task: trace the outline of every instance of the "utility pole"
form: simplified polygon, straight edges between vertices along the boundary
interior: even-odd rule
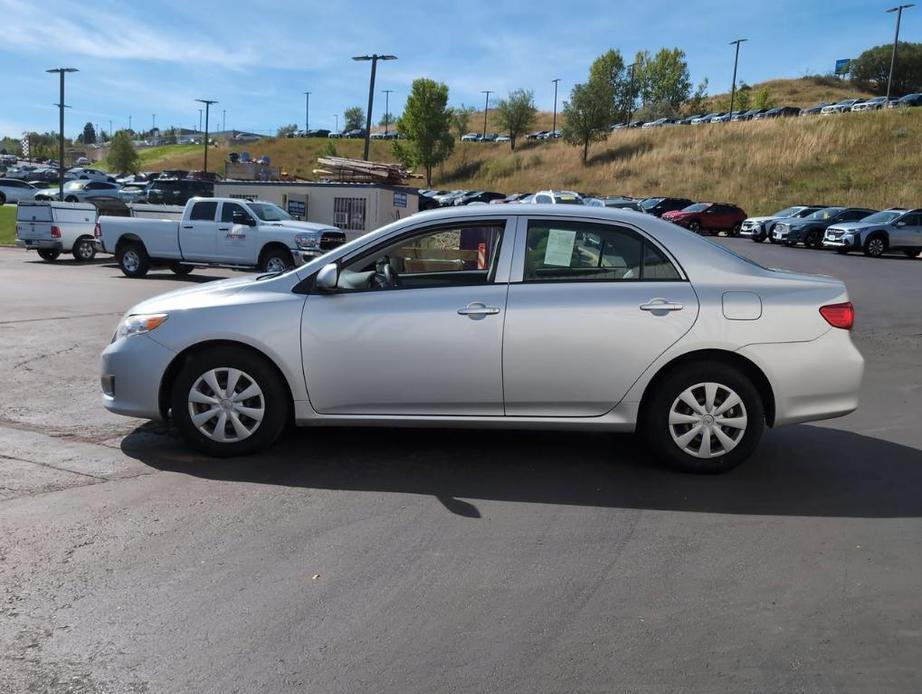
[[[333,114],[336,120],[335,123],[336,123],[335,128],[335,130],[338,134],[339,132],[338,121],[338,112],[337,114]]]
[[[222,109],[222,133],[224,133],[226,138],[226,109]]]
[[[109,123],[109,130],[107,134],[107,142],[112,139],[111,138],[113,133],[112,132],[112,121],[110,118]]]
[[[398,59],[393,55],[385,55],[371,54],[373,55],[354,56],[352,59],[356,61],[369,61],[372,63],[369,87],[369,93],[368,106],[366,116],[366,124],[363,159],[367,161],[369,157],[371,120],[372,116],[374,86],[376,73],[376,65],[379,60],[386,61]]]
[[[482,138],[484,141],[486,136],[487,121],[487,117],[489,101],[489,95],[494,92],[490,90],[483,90],[480,92],[485,94],[485,103],[484,120]]]
[[[736,81],[740,44],[749,40],[744,38],[733,41],[728,45],[735,45],[735,57],[733,75],[731,90],[731,96],[729,116],[726,122],[731,122],[733,114],[735,95],[735,85]]]
[[[631,72],[630,77],[628,103],[627,121],[626,125],[630,127],[634,104],[634,93],[635,75],[636,63],[633,63],[627,67],[630,67]]]
[[[560,81],[560,78],[556,78],[551,81],[554,83],[554,98],[553,119],[552,132],[556,135],[557,128],[556,124],[557,118],[557,109],[558,89],[558,85]]]
[[[129,115],[128,124],[128,129],[130,133],[132,130],[132,115]]]
[[[151,134],[153,134],[153,132],[156,128],[156,114],[152,114],[152,125]]]
[[[205,126],[204,149],[204,157],[203,170],[206,174],[208,170],[208,149],[209,145],[208,140],[208,117],[210,105],[218,103],[216,100],[200,99],[196,99],[196,101],[205,104]],[[201,109],[199,109],[200,113],[201,115]]]
[[[393,92],[393,90],[381,90],[385,95],[386,100],[385,111],[385,127],[384,136],[386,139],[388,135],[388,131],[389,107],[389,94]]]
[[[64,197],[63,191],[64,181],[64,119],[65,97],[65,73],[74,72],[79,71],[75,68],[57,68],[45,70],[48,73],[59,73],[59,160],[58,164],[59,172],[59,200],[63,201]]]
[[[905,4],[885,11],[889,13],[897,12],[897,19],[895,36],[891,59],[891,63],[890,68],[886,96],[889,102],[891,94],[891,90],[900,31],[902,11],[914,7],[914,4]]]
[[[202,126],[203,109],[198,109],[199,117],[199,122],[197,131],[201,133],[202,127]]]
[[[305,91],[304,94],[306,98],[305,107],[305,137],[309,127],[309,97],[311,93],[310,91]]]

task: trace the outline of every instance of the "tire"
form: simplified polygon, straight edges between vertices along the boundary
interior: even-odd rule
[[[117,251],[117,262],[124,275],[131,278],[140,278],[145,276],[150,268],[150,259],[143,245],[136,242],[130,242],[122,245]]]
[[[728,233],[729,237],[738,237],[740,233],[741,227],[741,223],[737,223],[732,227]]]
[[[776,244],[778,243],[774,237],[774,224],[773,226],[769,228],[767,233],[767,237],[771,244]]]
[[[44,260],[50,262],[55,261],[60,255],[61,251],[54,249],[38,249],[37,252],[40,257]]]
[[[64,200],[64,201],[69,203],[73,203],[80,202],[78,198],[74,196],[66,196]]]
[[[181,369],[173,384],[170,398],[172,418],[183,437],[191,446],[210,456],[227,457],[250,454],[268,447],[276,440],[288,422],[290,415],[290,397],[280,375],[266,359],[248,350],[231,346],[221,346],[193,355]],[[227,397],[228,382],[236,370],[238,374],[234,389],[238,399]],[[241,401],[238,396],[255,386],[256,393]],[[209,380],[219,387],[218,393],[208,384]],[[193,421],[193,416],[202,417],[197,421]],[[220,441],[222,434],[227,440]],[[234,417],[241,427],[237,427]]]
[[[822,244],[822,238],[819,232],[808,232],[804,242],[805,247],[812,249],[817,249],[821,248]]]
[[[695,233],[700,233],[701,229],[701,227],[700,223],[696,221],[691,221],[693,222],[690,222],[688,227],[690,231],[691,231]]]
[[[6,196],[1,190],[0,193],[0,206],[6,204]]]
[[[863,251],[866,256],[871,257],[881,257],[887,250],[888,246],[886,237],[880,234],[874,234],[867,239],[864,245]]]
[[[74,244],[72,248],[72,254],[75,260],[79,262],[88,262],[93,260],[96,255],[96,246],[94,240],[89,237],[80,237]]]
[[[179,276],[185,276],[189,274],[194,270],[194,266],[175,262],[170,264],[170,270],[175,274]]]
[[[737,466],[749,457],[760,440],[765,424],[764,407],[761,397],[752,382],[736,368],[721,363],[691,362],[670,374],[657,384],[651,398],[645,404],[641,416],[641,430],[649,445],[660,459],[674,468],[691,473],[712,474],[725,472]],[[714,415],[735,394],[738,403],[720,415],[716,422],[732,422],[733,426],[715,424]],[[683,400],[683,396],[698,405],[693,409]],[[707,444],[699,429],[706,426]],[[693,431],[697,432],[687,441],[682,440]],[[708,396],[712,401],[712,406],[708,406]]]
[[[294,267],[294,263],[291,254],[287,249],[279,248],[268,248],[262,252],[260,259],[259,267],[262,272],[276,272],[286,270]]]
[[[904,249],[903,253],[909,258],[918,258],[922,253],[922,249]]]
[[[753,234],[752,238],[753,242],[758,243],[762,243],[766,240],[767,236],[764,231],[760,230]]]

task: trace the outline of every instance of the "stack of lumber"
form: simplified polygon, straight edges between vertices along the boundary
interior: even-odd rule
[[[330,156],[319,157],[318,162],[323,168],[315,169],[314,173],[329,179],[343,182],[401,184],[408,178],[414,177],[413,173],[398,164],[365,161],[360,159]]]

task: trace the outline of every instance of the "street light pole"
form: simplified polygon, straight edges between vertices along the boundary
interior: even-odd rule
[[[309,97],[311,93],[310,91],[305,91],[304,94],[306,98],[305,107],[305,137],[309,128]]]
[[[335,130],[338,134],[339,133],[338,120],[338,112],[337,114],[333,114],[336,120],[335,121]]]
[[[557,127],[556,129],[557,113],[558,85],[561,78],[556,78],[551,81],[554,83],[554,97],[553,120],[552,130],[556,136]]]
[[[484,120],[482,138],[484,141],[486,136],[487,121],[487,117],[489,101],[489,95],[494,92],[490,90],[483,90],[480,92],[485,94],[485,103]]]
[[[889,102],[891,94],[891,88],[897,52],[899,37],[902,13],[904,9],[914,8],[914,4],[905,4],[885,11],[889,13],[897,12],[897,16],[896,29],[894,43],[892,52],[886,96]]]
[[[129,115],[128,124],[128,128],[129,132],[132,132],[132,115]]]
[[[208,167],[208,125],[210,105],[218,103],[216,100],[200,99],[196,99],[196,101],[205,104],[205,126],[204,149],[204,159],[203,170],[207,175]]]
[[[740,44],[749,40],[747,39],[738,39],[729,43],[729,45],[735,45],[735,57],[733,75],[731,90],[730,114],[726,122],[731,122],[733,114],[735,95],[735,85],[736,81]]]
[[[369,157],[370,139],[370,132],[372,113],[374,88],[376,73],[376,65],[379,60],[385,61],[398,59],[393,55],[383,55],[374,54],[370,55],[356,56],[352,58],[355,61],[372,61],[370,78],[368,104],[366,116],[366,125],[364,143],[364,151],[363,158],[367,161]]]
[[[629,65],[631,72],[630,76],[629,89],[628,104],[627,121],[626,125],[630,128],[631,120],[633,115],[634,97],[634,93],[635,73],[636,63]]]
[[[64,119],[65,97],[65,73],[79,71],[74,68],[56,68],[46,70],[47,73],[59,73],[59,79],[59,166],[59,200],[63,201],[64,197],[63,191],[64,181]]]
[[[393,92],[393,90],[381,90],[385,95],[386,101],[384,118],[385,122],[385,128],[384,135],[386,139],[388,135],[389,117],[389,94]]]
[[[222,111],[222,133],[224,133],[226,139],[226,109],[225,109],[223,110]]]

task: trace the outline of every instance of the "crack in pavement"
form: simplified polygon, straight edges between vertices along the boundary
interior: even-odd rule
[[[71,346],[51,352],[40,354],[15,364],[12,368],[16,369],[24,366],[26,371],[33,371],[28,365],[32,363],[46,358],[58,356],[74,350],[80,347],[80,344],[73,344]]]
[[[79,319],[84,318],[110,316],[121,316],[124,312],[100,312],[102,313],[74,314],[63,316],[55,316],[40,318],[33,318],[19,319],[4,321],[0,321],[0,326],[14,325],[16,324],[37,322],[46,321]]]
[[[108,481],[113,478],[73,470],[56,466],[51,464],[23,458],[12,456],[5,454],[0,454],[0,460],[4,459],[27,463],[51,469],[62,472],[90,478],[100,481]]]

